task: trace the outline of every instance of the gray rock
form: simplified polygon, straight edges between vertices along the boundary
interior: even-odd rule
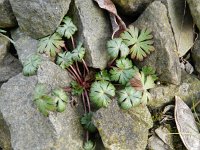
[[[185,1],[181,0],[168,0],[166,1],[168,10],[168,14],[173,31],[176,42],[177,47],[179,55],[179,57],[181,57],[185,55],[190,49],[193,45],[193,23],[192,16],[191,16],[189,8],[185,6]],[[185,14],[184,16],[184,12],[185,10]]]
[[[144,10],[153,0],[112,0],[120,9],[121,12],[125,14],[132,15],[134,15],[135,12],[140,12]]]
[[[37,72],[38,80],[39,83],[44,83],[50,85],[53,89],[59,86],[60,87],[64,87],[69,86],[70,81],[71,83],[71,78],[69,76],[68,72],[60,68],[59,66],[52,62],[48,61],[47,61],[43,63],[42,64],[39,68]]]
[[[13,27],[17,25],[17,22],[12,10],[9,0],[1,0],[0,3],[0,28],[6,28]]]
[[[7,54],[10,47],[10,41],[4,37],[1,37],[0,35],[0,64],[3,62],[4,58]]]
[[[133,25],[141,29],[142,28],[148,28],[153,31],[152,32],[154,39],[154,46],[156,50],[149,55],[143,62],[139,62],[140,67],[141,66],[146,66],[144,65],[150,66],[155,69],[160,81],[163,82],[175,84],[179,84],[180,82],[181,70],[175,42],[173,34],[168,18],[167,14],[167,10],[164,4],[163,4],[159,1],[155,1],[147,7],[147,8],[144,12]]]
[[[193,19],[197,26],[200,31],[200,18],[199,20],[200,16],[200,5],[199,0],[187,0],[187,2],[189,6]]]
[[[53,33],[61,22],[63,17],[67,12],[68,11],[71,0],[61,0],[57,1],[53,0],[44,1],[40,0],[28,0],[30,1],[24,0],[10,0],[10,2],[17,20],[20,28],[27,33],[32,37],[36,39],[41,38]]]
[[[24,33],[18,28],[18,29],[12,31],[11,34],[12,37],[14,42],[15,42],[14,46],[17,52],[19,59],[21,61],[22,65],[26,59],[33,54],[35,54],[37,51],[37,46],[39,41],[32,38],[26,34]]]
[[[173,149],[169,149],[171,148],[166,144],[158,137],[155,135],[151,136],[148,140],[148,148],[151,150],[171,150]]]
[[[200,74],[200,38],[195,42],[194,47],[192,50],[192,58],[195,64],[195,68]]]
[[[148,131],[153,125],[150,113],[147,107],[142,105],[134,108],[128,111],[121,110],[118,105],[115,99],[113,102],[107,107],[109,108],[102,108],[95,113],[93,119],[93,121],[99,132],[104,145],[106,149],[111,150],[134,150],[132,149],[139,150],[143,150],[146,148],[148,136]]]
[[[89,66],[102,69],[105,68],[108,60],[108,57],[106,49],[106,44],[109,39],[111,36],[111,29],[110,22],[108,18],[105,14],[103,10],[98,7],[93,0],[75,0],[75,4],[73,12],[73,19],[78,28],[78,40],[76,41],[82,41],[87,51],[86,54],[86,62],[87,62]]]
[[[58,87],[62,86],[61,81],[67,85],[72,80],[69,78],[59,78],[64,76],[68,76],[67,73],[59,68],[54,64],[50,62],[45,62],[48,69],[41,67],[38,76],[25,77],[21,74],[18,75],[9,80],[7,83],[3,84],[0,93],[0,112],[2,113],[4,120],[8,126],[11,136],[11,142],[13,150],[44,150],[65,150],[67,149],[80,150],[82,146],[83,142],[82,133],[83,135],[83,130],[80,124],[80,116],[78,108],[73,108],[68,104],[65,112],[61,113],[50,113],[49,117],[44,117],[36,108],[33,102],[32,94],[34,90],[37,83],[40,82],[48,84],[50,88]],[[53,70],[49,71],[50,64],[52,69]],[[51,76],[55,78],[51,82]]]
[[[8,54],[4,59],[1,65],[0,66],[0,83],[6,82],[9,79],[14,76],[18,74],[22,71],[22,66],[18,59],[17,59],[13,56],[10,54]]]
[[[168,103],[174,100],[174,97],[175,95],[181,97],[187,104],[191,105],[192,101],[193,100],[197,101],[200,97],[200,80],[197,79],[194,75],[190,75],[184,72],[182,72],[182,80],[180,85],[179,86],[173,85],[167,85],[165,86],[161,85],[155,88],[150,90],[151,96],[152,94],[152,99],[149,103],[148,105],[153,108],[157,108],[163,106]]]
[[[11,144],[10,140],[11,142],[10,131],[8,129],[8,127],[5,122],[1,113],[0,111],[0,147],[4,150],[11,150]]]

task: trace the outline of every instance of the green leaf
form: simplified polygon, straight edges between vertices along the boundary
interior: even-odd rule
[[[132,66],[132,61],[127,58],[123,58],[116,60],[116,67],[114,67],[112,68],[114,69],[110,70],[111,78],[112,81],[116,81],[123,85],[124,85],[133,77],[134,73],[133,64]]]
[[[70,84],[72,89],[72,95],[75,95],[80,96],[83,92],[83,87],[79,85],[76,81],[72,81]]]
[[[108,70],[103,70],[99,72],[98,72],[95,77],[97,81],[110,81],[110,77],[108,72],[106,71]]]
[[[88,141],[84,144],[84,148],[82,149],[87,150],[95,150],[96,145],[91,141],[90,140]]]
[[[129,53],[129,49],[127,45],[123,42],[121,38],[116,38],[114,39],[113,39],[107,42],[107,47],[108,53],[111,57],[112,58],[117,58],[120,52],[120,57],[126,57]]]
[[[65,46],[64,42],[60,36],[61,35],[59,35],[56,33],[54,33],[54,34],[44,38],[40,39],[40,41],[38,45],[38,52],[41,53],[45,53],[49,56],[53,57],[57,56],[55,55],[60,52],[62,48],[63,47]]]
[[[46,85],[42,84],[38,84],[35,89],[34,96],[34,102],[39,110],[44,116],[48,116],[49,112],[50,111],[54,111],[56,108],[56,104],[54,100],[52,99],[53,98],[47,95],[48,91],[47,93],[47,89]]]
[[[140,32],[139,29],[131,25],[125,32],[120,35],[124,42],[127,46],[130,46],[131,57],[132,59],[136,59],[141,61],[148,55],[146,54],[151,54],[149,53],[153,51],[156,49],[152,46],[153,42],[153,39],[152,41],[153,36],[151,35],[151,31],[147,29],[142,29]]]
[[[127,110],[131,108],[140,104],[141,103],[142,93],[141,91],[137,91],[133,89],[135,88],[130,87],[126,87],[126,88],[120,91],[119,94],[118,102],[121,108]]]
[[[110,102],[111,102],[111,98],[115,96],[115,88],[112,84],[107,81],[98,81],[94,82],[91,86],[90,93],[90,98],[91,102],[95,104],[98,107],[107,107]]]
[[[70,52],[65,52],[63,53],[59,53],[57,59],[56,63],[63,69],[67,68],[71,65],[73,64],[72,55]]]
[[[77,48],[72,51],[72,59],[75,61],[81,62],[85,54],[85,48],[82,47],[82,43],[79,43],[77,47]]]
[[[57,89],[53,91],[54,100],[56,104],[57,110],[59,112],[63,112],[66,108],[67,102],[69,98],[68,97],[66,93],[63,89]]]
[[[81,119],[81,123],[84,128],[88,131],[92,133],[94,133],[96,130],[96,128],[92,122],[92,118],[93,114],[94,113],[90,112],[85,114],[84,115]]]
[[[72,18],[70,18],[68,16],[64,17],[64,18],[61,25],[59,26],[56,32],[59,33],[63,38],[63,36],[69,39],[70,38],[71,38],[73,34],[77,31],[77,28],[73,23],[71,19]]]
[[[34,54],[36,55],[31,55],[23,64],[23,74],[24,76],[28,76],[35,75],[39,66],[42,62],[42,58],[38,55]]]
[[[145,65],[142,69],[142,73],[143,72],[145,76],[151,75],[153,80],[156,81],[158,78],[156,74],[155,75],[155,71],[152,67],[146,66]]]

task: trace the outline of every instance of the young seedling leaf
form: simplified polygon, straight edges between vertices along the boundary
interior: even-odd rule
[[[117,58],[119,55],[120,52],[120,57],[126,57],[129,53],[129,49],[127,45],[125,44],[121,38],[116,38],[114,39],[113,39],[107,42],[107,46],[108,54],[109,54],[111,58]]]
[[[81,123],[84,128],[88,131],[92,133],[94,133],[96,130],[96,128],[92,122],[92,118],[93,114],[94,113],[90,112],[85,114],[84,115],[81,119]]]
[[[111,80],[114,81],[118,82],[123,85],[124,85],[133,77],[134,73],[133,64],[132,66],[132,61],[127,58],[122,58],[117,60],[116,61],[116,67],[113,67],[112,71],[111,69],[110,72],[111,76]]]
[[[37,70],[38,69],[40,64],[41,64],[42,60],[42,58],[38,55],[34,54],[36,55],[31,55],[23,64],[23,75],[26,76],[31,76],[36,74]]]
[[[47,94],[48,94],[46,85],[42,84],[38,84],[35,89],[34,96],[34,102],[39,110],[44,116],[48,116],[49,112],[49,111],[53,111],[56,110],[56,104],[52,97],[48,96]]]
[[[108,70],[103,70],[101,71],[96,74],[96,80],[99,81],[110,81],[110,77],[108,72],[106,71]]]
[[[70,39],[77,30],[77,28],[73,23],[71,19],[72,18],[70,18],[68,16],[64,17],[64,18],[61,25],[59,26],[56,32],[59,33],[63,38],[63,36],[69,39],[69,37]]]
[[[90,92],[89,96],[90,94],[90,99],[92,103],[93,103],[98,107],[107,107],[110,102],[111,102],[111,98],[115,96],[115,88],[112,84],[107,81],[98,81],[94,82],[91,86]]]
[[[75,61],[81,62],[85,54],[85,48],[82,47],[82,43],[79,43],[77,47],[77,48],[72,51],[72,59]]]
[[[67,103],[68,99],[68,97],[66,93],[63,89],[57,89],[53,91],[53,95],[55,103],[56,103],[57,111],[59,112],[63,112],[66,108]]]
[[[136,91],[134,88],[130,87],[126,87],[126,88],[120,91],[119,94],[118,102],[121,108],[127,110],[131,108],[140,104],[141,103],[142,93],[141,91]]]
[[[83,87],[79,85],[76,81],[72,81],[70,84],[72,89],[72,93],[71,91],[72,95],[75,95],[80,96],[83,92]]]
[[[56,33],[54,33],[54,34],[44,38],[40,39],[40,41],[38,45],[38,52],[41,53],[45,53],[49,56],[51,57],[55,57],[57,53],[59,53],[61,51],[62,47],[66,46],[65,45],[64,42],[60,36],[61,35],[59,35]]]
[[[63,69],[67,68],[71,65],[73,64],[72,55],[70,52],[65,52],[63,53],[59,53],[57,59],[56,63]]]
[[[148,66],[144,66],[142,69],[142,73],[143,72],[145,76],[151,75],[154,81],[156,81],[158,78],[155,73],[156,73],[155,69],[153,69],[153,68]]]
[[[90,141],[88,141],[84,144],[84,148],[82,149],[87,150],[95,150],[96,145],[95,144],[95,143],[89,140]]]
[[[156,49],[152,46],[153,44],[153,39],[152,41],[153,36],[151,35],[151,31],[148,29],[142,29],[140,32],[139,29],[131,25],[127,30],[120,35],[126,45],[130,47],[131,57],[132,59],[136,59],[141,61],[149,54],[153,51]]]

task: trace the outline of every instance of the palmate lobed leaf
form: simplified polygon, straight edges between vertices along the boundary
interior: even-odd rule
[[[73,64],[72,55],[70,52],[65,52],[63,53],[59,53],[57,59],[56,63],[63,69],[67,68]]]
[[[151,31],[147,29],[142,29],[140,32],[139,29],[131,25],[125,32],[120,35],[120,36],[123,40],[126,45],[130,47],[131,58],[134,59],[136,59],[142,61],[144,58],[145,57],[153,51],[156,49],[152,46],[153,44],[153,39],[152,41],[153,36],[151,35]]]
[[[124,85],[133,77],[134,73],[133,64],[132,66],[132,61],[127,58],[123,58],[116,60],[116,67],[112,67],[114,68],[110,70],[111,78],[112,81],[115,81],[120,83],[120,84]]]
[[[103,70],[99,72],[98,72],[95,77],[97,81],[110,81],[110,76],[107,70]]]
[[[73,35],[77,30],[77,28],[73,23],[71,19],[72,18],[70,18],[68,16],[64,17],[64,18],[61,25],[59,26],[56,32],[63,37],[69,38],[68,39],[72,37]]]
[[[81,43],[79,43],[77,47],[75,47],[77,48],[72,51],[72,59],[75,61],[81,62],[85,54],[85,48],[82,47],[83,44]]]
[[[53,91],[53,97],[56,104],[57,111],[59,112],[63,112],[66,108],[67,102],[69,98],[68,97],[66,93],[63,89],[57,89]]]
[[[98,107],[107,107],[110,102],[111,102],[111,98],[115,96],[115,88],[110,82],[106,81],[96,81],[91,85],[90,94],[89,94],[91,102],[95,104]]]
[[[40,64],[42,63],[42,59],[39,55],[35,54],[33,55],[32,55],[29,57],[28,58],[23,64],[23,74],[24,76],[28,76],[35,75],[37,71],[37,68],[38,70]]]
[[[84,128],[88,131],[92,133],[94,133],[96,130],[96,128],[92,122],[92,118],[93,114],[94,113],[90,112],[85,114],[84,115],[81,119],[81,123]]]
[[[56,104],[52,97],[51,98],[48,94],[46,85],[42,84],[37,84],[37,85],[34,92],[34,102],[39,110],[44,116],[48,116],[49,112],[49,111],[53,111],[56,110]]]
[[[134,88],[130,87],[126,87],[126,88],[120,91],[119,94],[118,102],[121,108],[127,110],[131,108],[140,104],[141,103],[142,93],[141,91],[136,91]]]
[[[74,95],[80,96],[83,92],[83,90],[84,90],[82,86],[81,86],[75,81],[73,81],[70,83],[72,90],[71,92],[73,96]]]
[[[107,48],[108,54],[109,54],[111,58],[117,58],[119,55],[120,53],[120,57],[126,57],[129,53],[129,49],[127,45],[125,44],[121,38],[116,38],[114,39],[113,39],[107,42]]]
[[[54,34],[44,38],[40,39],[38,46],[38,52],[41,53],[45,53],[49,56],[51,57],[55,57],[57,53],[59,53],[61,51],[62,47],[66,46],[65,45],[64,41],[62,39],[59,34],[55,33]]]

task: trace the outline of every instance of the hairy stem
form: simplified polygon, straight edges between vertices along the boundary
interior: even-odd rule
[[[77,61],[75,62],[76,68],[76,69],[78,73],[80,76],[81,78],[82,75],[79,68]]]
[[[84,112],[87,113],[86,104],[85,100],[84,93],[80,94],[82,95],[82,99],[84,108]]]
[[[70,66],[70,67],[73,71],[80,82],[81,84],[83,82],[81,78],[77,72],[73,67],[74,66]]]
[[[72,78],[78,82],[80,85],[81,82],[73,71],[68,68],[67,71],[71,74]]]

